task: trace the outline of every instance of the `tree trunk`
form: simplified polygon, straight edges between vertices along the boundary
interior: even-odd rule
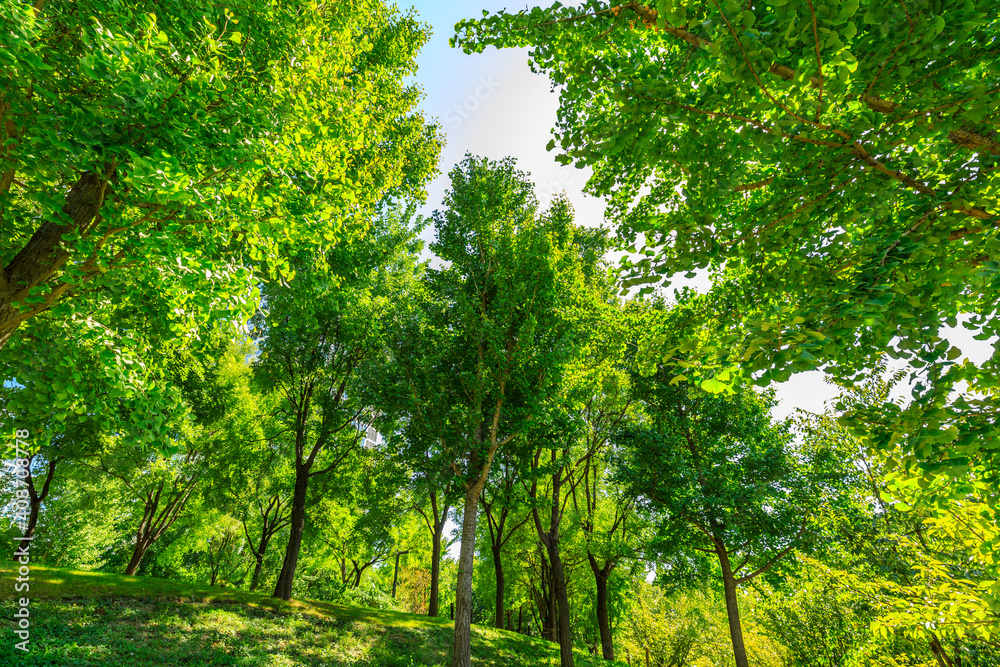
[[[505,581],[501,556],[501,549],[498,547],[492,547],[494,565],[496,589],[495,598],[495,627],[500,628],[504,628],[504,593]]]
[[[124,573],[125,575],[130,576],[135,575],[144,557],[151,545],[153,541],[143,538],[138,538],[135,545],[132,555]]]
[[[18,305],[27,295],[27,290],[49,280],[68,259],[69,254],[60,248],[61,236],[72,228],[46,220],[41,225],[7,266],[0,269],[0,349],[4,346],[23,320],[53,305],[48,302],[38,309],[32,308],[27,315],[19,311]],[[109,183],[94,172],[84,172],[68,192],[62,212],[69,217],[74,228],[79,230],[96,216],[104,202],[109,188]]]
[[[432,542],[432,558],[431,569],[430,596],[428,608],[428,616],[435,617],[439,616],[439,587],[440,575],[441,543],[444,525],[444,518],[439,525],[435,526],[435,530]],[[447,510],[444,516],[447,517]]]
[[[931,634],[929,641],[930,647],[939,667],[953,667],[954,663],[941,643],[937,635]],[[957,650],[955,655],[958,655]]]
[[[302,465],[297,465],[295,485],[292,502],[289,540],[287,546],[282,568],[278,578],[273,596],[288,601],[291,597],[295,571],[300,551],[304,528],[306,510],[305,509],[309,476],[308,469]]]
[[[551,578],[550,614],[555,618],[555,635],[560,646],[560,667],[573,667],[573,657],[567,587],[559,549],[559,541],[561,518],[560,503],[562,483],[562,467],[558,467],[552,475],[552,504],[549,514],[549,530],[544,531],[537,506],[532,508],[532,514],[540,541],[547,551]],[[536,498],[537,481],[532,481],[530,496]],[[550,458],[554,464],[557,459],[556,450],[552,449]],[[538,468],[539,453],[535,458],[534,469]],[[558,613],[553,613],[552,606],[557,606]]]
[[[737,599],[737,586],[736,579],[732,572],[731,566],[725,546],[717,543],[716,549],[722,571],[728,620],[736,667],[748,667],[748,663],[743,638]]]
[[[551,546],[547,545],[552,573],[552,588],[553,596],[557,605],[557,621],[556,625],[558,640],[560,647],[560,667],[574,667],[567,588],[562,563],[557,541],[551,540]]]
[[[144,503],[144,515],[136,534],[136,541],[132,556],[125,570],[125,575],[135,575],[143,558],[150,547],[174,522],[190,496],[194,480],[188,480],[185,487],[177,488],[176,481],[173,490],[168,493],[168,500],[164,506],[162,494],[165,482],[161,482],[154,493],[148,491]]]
[[[256,562],[249,589],[250,592],[254,592],[257,588],[259,584],[262,571],[264,553],[260,552],[254,554]]]
[[[467,492],[465,498],[460,554],[458,569],[456,597],[453,654],[453,667],[471,667],[471,626],[472,604],[472,580],[474,560],[475,535],[478,513],[478,503],[482,485],[474,484]],[[483,476],[488,473],[488,469]]]
[[[596,559],[593,555],[588,553],[588,558],[595,577],[596,591],[596,613],[600,635],[602,651],[602,656],[605,660],[614,661],[613,643],[609,620],[607,586],[608,578],[613,567],[613,563],[606,563],[604,568],[599,567]]]
[[[29,517],[22,537],[29,538],[33,536],[36,529],[40,512],[40,505],[47,497],[58,459],[48,461],[46,477],[40,492],[35,488],[33,476],[30,472],[30,463],[29,466],[29,472],[26,482],[29,493]],[[18,558],[16,554],[11,558],[17,562]]]

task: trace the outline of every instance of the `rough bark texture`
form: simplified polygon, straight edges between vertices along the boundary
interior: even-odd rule
[[[305,508],[309,476],[309,468],[301,464],[296,465],[296,478],[292,501],[290,529],[289,538],[281,571],[278,578],[273,596],[285,600],[290,600],[292,593],[292,588],[303,536],[306,512]]]
[[[73,229],[86,230],[103,206],[110,183],[95,172],[84,172],[68,192],[62,212],[70,219],[72,227],[51,222],[43,222],[25,245],[6,267],[0,268],[0,349],[5,345],[22,321],[53,304],[58,297],[57,293],[40,308],[24,313],[18,311],[16,304],[28,295],[28,290],[49,280],[59,270],[69,257],[69,253],[60,248],[61,235]]]
[[[749,667],[743,638],[737,598],[737,582],[732,570],[727,551],[723,545],[717,544],[716,549],[722,571],[728,621],[733,648],[736,667]]]
[[[458,566],[455,612],[455,630],[453,650],[453,667],[471,667],[471,624],[472,602],[472,581],[474,558],[474,546],[479,497],[482,486],[477,484],[470,487],[465,496],[460,556]]]

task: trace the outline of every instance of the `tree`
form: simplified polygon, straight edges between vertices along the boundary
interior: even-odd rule
[[[628,264],[629,285],[698,269],[726,267],[740,277],[722,287],[733,296],[719,320],[731,322],[712,349],[698,353],[696,376],[717,382],[734,367],[764,384],[785,379],[792,372],[825,366],[847,378],[871,366],[871,352],[886,350],[911,362],[916,382],[914,403],[902,411],[887,403],[873,410],[880,447],[903,438],[914,461],[929,465],[973,454],[989,459],[994,455],[978,444],[996,439],[997,356],[980,366],[956,362],[961,353],[938,333],[942,325],[956,326],[959,316],[984,339],[997,334],[995,266],[998,258],[997,81],[1000,68],[996,44],[999,26],[992,2],[774,1],[749,5],[731,0],[585,4],[581,7],[553,6],[459,22],[455,42],[466,50],[529,45],[532,66],[547,73],[560,92],[559,118],[551,148],[559,147],[559,160],[594,169],[587,190],[606,199],[624,245],[641,253]],[[672,341],[665,325],[648,341],[659,359],[678,359],[688,341]],[[963,380],[984,397],[948,397]],[[925,435],[953,428],[954,437],[939,439]]]
[[[469,667],[471,660],[472,577],[479,498],[498,450],[511,443],[559,381],[560,368],[574,346],[570,333],[576,296],[574,292],[582,283],[569,205],[560,199],[547,214],[540,215],[526,175],[515,170],[512,159],[495,162],[468,156],[450,173],[451,189],[445,194],[445,209],[434,213],[436,237],[431,249],[445,265],[427,271],[427,288],[432,306],[425,326],[436,333],[440,343],[422,363],[432,381],[421,385],[435,394],[413,398],[437,406],[442,396],[449,405],[446,438],[440,442],[444,459],[449,461],[464,491],[463,515],[455,613],[454,666]]]
[[[189,446],[184,453],[166,457],[134,448],[114,439],[99,457],[98,469],[117,480],[132,506],[137,508],[142,514],[132,517],[135,527],[135,534],[129,559],[123,573],[132,576],[137,573],[149,549],[180,517],[195,493],[209,464],[201,447]]]
[[[428,483],[426,487],[426,495],[429,502],[429,512],[423,507],[422,499],[415,501],[413,507],[420,515],[432,541],[430,584],[428,608],[428,616],[439,616],[439,597],[440,569],[442,542],[444,528],[447,522],[452,500],[450,496],[452,492],[451,484],[447,482],[444,488],[437,488]]]
[[[840,598],[863,615],[867,644],[888,645],[880,651],[888,654],[895,646],[909,647],[899,653],[924,653],[942,666],[985,663],[995,656],[1000,625],[997,601],[1000,594],[1000,556],[990,547],[1000,536],[996,508],[996,492],[986,471],[971,466],[960,475],[918,475],[901,472],[894,462],[900,451],[876,452],[837,420],[839,410],[854,409],[891,400],[895,385],[906,375],[902,372],[887,374],[883,362],[876,377],[859,385],[843,386],[837,411],[802,415],[800,429],[807,441],[817,441],[837,452],[845,467],[843,501],[824,509],[821,524],[825,549],[800,558],[811,571],[807,574],[841,590]],[[779,612],[771,615],[783,621]],[[793,625],[784,632],[796,632]]]
[[[634,303],[622,305],[607,305],[602,309],[598,326],[590,327],[593,332],[586,354],[580,359],[571,389],[571,412],[582,426],[583,454],[571,470],[574,479],[573,508],[581,517],[581,527],[585,537],[587,559],[595,579],[596,594],[594,610],[601,639],[602,655],[605,660],[615,660],[608,604],[608,580],[619,561],[633,550],[629,543],[630,530],[633,539],[642,537],[634,511],[634,500],[611,484],[609,469],[611,437],[632,416],[634,400],[627,366],[635,363],[627,349],[632,337],[632,329],[642,320],[636,318]]]
[[[93,0],[73,5],[8,2],[0,10],[0,255],[0,355],[4,381],[13,380],[28,389],[10,409],[18,424],[44,410],[57,423],[77,413],[113,421],[109,396],[132,401],[126,434],[142,446],[169,441],[164,425],[180,406],[154,371],[162,344],[183,345],[218,319],[244,321],[256,308],[258,280],[286,283],[294,277],[289,261],[303,246],[321,250],[361,232],[385,196],[418,196],[433,168],[441,140],[416,109],[419,91],[404,80],[415,69],[414,54],[427,38],[426,26],[377,0],[342,3],[251,3],[234,9],[178,1],[122,3]],[[42,348],[53,348],[53,362],[40,364],[35,355]],[[89,375],[80,366],[97,365]]]
[[[495,600],[494,627],[504,629],[505,591],[506,582],[504,572],[503,556],[504,548],[517,531],[531,519],[532,514],[520,505],[524,504],[518,493],[518,486],[522,465],[518,462],[502,455],[496,461],[501,470],[501,475],[493,475],[493,481],[484,486],[481,500],[486,518],[495,578]],[[518,517],[519,510],[523,516]]]
[[[582,478],[573,474],[579,449],[574,447],[580,437],[575,424],[559,415],[548,425],[551,430],[538,438],[543,443],[536,448],[531,465],[531,482],[527,492],[532,502],[531,514],[539,541],[546,554],[550,586],[550,603],[555,611],[553,633],[560,646],[560,663],[562,667],[573,667],[572,640],[567,582],[561,550],[562,532],[562,523],[568,498],[574,493]],[[542,521],[542,512],[547,509],[547,522]]]
[[[773,423],[768,415],[774,398],[748,390],[725,398],[666,384],[662,375],[646,381],[641,392],[647,419],[623,428],[617,438],[628,452],[619,471],[622,481],[639,496],[639,502],[651,511],[658,526],[659,548],[668,551],[682,549],[692,554],[715,555],[721,575],[736,667],[748,666],[736,589],[770,569],[796,546],[808,530],[810,514],[823,499],[823,484],[831,474],[822,467],[829,453],[796,451],[788,425]]]
[[[276,416],[284,453],[294,464],[294,484],[290,508],[291,516],[290,533],[283,566],[273,595],[289,600],[305,527],[309,480],[333,472],[353,454],[376,415],[359,383],[364,367],[382,354],[386,343],[384,320],[412,277],[415,232],[407,226],[408,219],[386,214],[378,217],[374,231],[365,238],[339,245],[323,256],[311,257],[307,254],[301,260],[298,280],[292,290],[275,286],[264,290],[264,306],[254,321],[261,356],[255,362],[255,373],[262,387],[280,397]]]
[[[57,3],[7,3],[0,12],[3,89],[0,112],[3,141],[0,190],[6,235],[0,254],[0,345],[6,342],[20,323],[83,291],[99,289],[103,274],[151,269],[160,275],[160,287],[187,316],[179,321],[209,321],[210,291],[224,296],[233,312],[247,314],[244,261],[261,261],[269,276],[291,278],[286,253],[302,244],[322,247],[345,236],[344,223],[369,210],[387,193],[414,192],[430,171],[438,139],[414,111],[418,93],[402,81],[414,68],[413,57],[427,33],[415,20],[373,0],[335,4],[259,4],[232,9],[177,2],[143,2],[128,10],[114,3],[94,0],[73,8]],[[56,315],[66,319],[74,307],[64,302]],[[190,289],[196,299],[181,298]]]

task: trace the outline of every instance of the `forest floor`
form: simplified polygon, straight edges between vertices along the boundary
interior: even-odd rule
[[[453,635],[451,622],[422,616],[304,600],[281,601],[263,595],[160,579],[31,566],[28,592],[13,591],[17,575],[12,563],[0,565],[0,665],[47,665],[157,667],[180,665],[228,665],[242,667],[340,666],[403,667],[446,667]],[[473,626],[473,663],[486,666],[558,665],[558,647],[546,641],[488,627]],[[29,598],[30,634],[27,654],[15,648],[17,599]],[[583,652],[576,652],[576,664],[582,667],[613,665]]]

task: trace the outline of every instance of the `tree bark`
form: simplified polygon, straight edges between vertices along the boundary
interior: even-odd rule
[[[152,543],[148,538],[141,538],[136,541],[131,558],[125,570],[124,574],[128,576],[135,575],[144,557]]]
[[[252,550],[256,562],[249,589],[252,593],[259,585],[262,572],[263,562],[270,539],[280,530],[291,521],[290,516],[282,518],[281,513],[281,507],[282,501],[280,497],[272,497],[265,510],[261,505],[262,523],[260,537],[256,544],[251,539],[246,520],[241,520],[246,540]],[[275,512],[273,519],[271,515],[272,508]]]
[[[258,552],[254,554],[256,562],[249,589],[250,592],[254,592],[257,588],[259,584],[262,571],[264,553]]]
[[[572,645],[568,598],[567,590],[563,566],[558,548],[558,543],[554,543],[548,548],[553,581],[553,595],[556,601],[558,609],[557,624],[558,639],[560,647],[560,667],[573,667],[574,663],[572,649]]]
[[[944,648],[936,634],[931,634],[929,641],[931,650],[939,666],[940,667],[953,667],[955,664]]]
[[[748,667],[748,663],[743,638],[737,598],[737,582],[732,570],[727,551],[724,545],[717,542],[716,549],[722,572],[728,621],[733,648],[736,667]]]
[[[568,597],[564,571],[559,550],[559,536],[561,519],[560,500],[562,482],[562,470],[560,466],[552,476],[552,505],[550,509],[549,528],[547,532],[543,529],[537,506],[532,508],[532,513],[539,537],[548,554],[552,583],[551,594],[557,608],[555,628],[560,648],[560,667],[573,667],[573,659]],[[533,499],[536,495],[537,482],[532,482],[530,495]],[[552,449],[552,461],[556,461],[556,451]],[[536,456],[535,467],[537,469],[538,458]]]
[[[92,170],[82,174],[66,195],[66,202],[61,211],[71,220],[72,227],[47,221],[43,222],[24,246],[5,268],[0,269],[0,349],[5,345],[22,321],[51,306],[55,299],[29,314],[19,312],[17,305],[27,294],[27,290],[48,281],[69,257],[69,253],[59,248],[62,235],[73,229],[82,230],[93,220],[103,206],[110,183]]]
[[[482,488],[482,484],[475,484],[468,489],[465,499],[460,554],[457,581],[453,653],[453,667],[471,667],[471,624],[472,602],[472,580],[474,560],[474,546],[479,496]]]
[[[300,551],[304,528],[306,511],[305,507],[306,503],[309,475],[309,470],[307,466],[300,464],[296,464],[296,478],[292,501],[289,539],[281,571],[277,581],[273,596],[287,601],[291,599],[294,576]]]
[[[597,561],[593,554],[587,553],[590,565],[595,577],[596,593],[596,614],[600,634],[602,650],[602,656],[605,660],[614,661],[613,643],[609,620],[607,586],[609,576],[614,566],[613,562],[607,562],[603,568],[599,566]]]
[[[432,617],[439,617],[439,594],[441,547],[443,532],[449,510],[448,504],[444,506],[444,511],[439,521],[435,503],[431,506],[434,514],[434,524],[432,538],[432,553],[430,595],[428,607],[428,615]]]

